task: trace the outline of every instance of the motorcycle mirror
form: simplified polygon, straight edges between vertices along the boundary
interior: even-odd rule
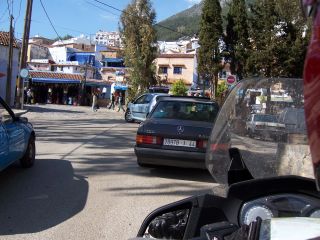
[[[229,155],[231,160],[228,172],[228,184],[229,186],[235,183],[253,179],[253,177],[246,165],[238,148],[230,148],[229,151]]]
[[[300,6],[302,14],[304,17],[306,19],[310,17],[314,18],[316,14],[317,8],[318,3],[319,5],[319,0],[300,0]]]
[[[194,204],[192,200],[187,200],[187,199],[165,206],[161,207],[152,212],[144,221],[141,226],[137,235],[138,238],[143,237],[161,239],[183,239],[191,210],[193,204]]]

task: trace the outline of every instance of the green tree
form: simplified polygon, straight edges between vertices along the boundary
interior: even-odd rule
[[[156,81],[154,77],[155,76],[153,62],[156,57],[156,33],[154,27],[156,14],[152,7],[150,0],[132,0],[131,4],[129,4],[122,14],[120,20],[120,31],[122,36],[124,47],[124,56],[125,64],[129,69],[130,76],[128,80],[131,87],[130,93],[133,95],[143,92],[151,85],[153,85]]]
[[[222,25],[221,8],[219,0],[204,0],[203,7],[200,24],[199,41],[201,46],[199,50],[199,61],[198,70],[201,77],[203,79],[210,81],[213,95],[214,99],[217,94],[217,90],[218,76],[219,72],[222,68],[221,62],[222,60],[222,56],[220,46],[220,41],[222,38],[222,31],[223,33]]]
[[[233,0],[230,5],[229,11],[227,15],[227,21],[225,41],[226,50],[227,54],[225,59],[230,62],[230,66],[232,74],[235,74],[241,79],[247,75],[247,60],[249,53],[250,45],[249,38],[248,19],[246,1],[244,0]]]
[[[248,59],[248,64],[250,71],[253,75],[262,75],[266,77],[276,76],[275,69],[277,66],[278,62],[276,58],[277,57],[275,53],[277,45],[276,37],[278,31],[277,26],[279,26],[280,19],[276,10],[276,0],[261,0],[255,2],[251,5],[250,30],[250,35],[252,42],[253,46],[253,50],[250,55]]]
[[[173,94],[173,95],[182,96],[186,96],[187,94],[188,89],[184,83],[185,82],[181,79],[177,81],[172,84],[172,88],[171,90]]]
[[[297,0],[292,1],[288,0],[260,0],[262,1],[257,1],[251,6],[250,33],[253,49],[248,60],[250,71],[251,73],[268,77],[277,77],[281,76],[288,77],[302,77],[304,60],[308,42],[308,34],[306,34],[307,27],[301,15],[299,1]]]
[[[276,11],[278,12],[280,19],[279,30],[276,50],[278,56],[277,58],[280,63],[277,70],[278,74],[282,76],[293,77],[302,77],[303,73],[304,65],[304,61],[310,36],[310,26],[306,24],[305,20],[301,13],[300,4],[300,0],[277,0],[276,3]]]

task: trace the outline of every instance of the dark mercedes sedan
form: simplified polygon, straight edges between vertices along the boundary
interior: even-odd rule
[[[135,150],[137,158],[137,163],[141,166],[151,166],[160,165],[181,167],[188,168],[200,168],[205,169],[205,156],[207,141],[211,133],[213,123],[219,110],[218,104],[207,98],[164,96],[158,102],[148,116],[145,122],[141,124],[137,131]]]

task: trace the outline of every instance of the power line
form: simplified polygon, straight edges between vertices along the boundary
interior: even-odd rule
[[[16,24],[16,23],[18,20],[20,16],[21,10],[22,0],[20,0],[19,8],[18,15],[15,20],[14,25],[14,29]]]
[[[47,12],[42,2],[42,0],[40,0],[41,5],[49,21],[51,25],[58,37],[61,42],[62,40],[60,36],[56,30]]]
[[[119,17],[120,16],[104,8],[100,8],[102,7],[96,5],[92,3],[87,0],[84,2],[86,2],[91,5],[99,9],[107,12],[115,16]]]
[[[122,12],[120,13],[125,13],[125,11],[117,8],[109,4],[102,2],[98,0],[92,0],[106,6],[117,11]],[[185,35],[180,32],[170,28],[162,25],[158,23],[153,24],[163,28],[179,34],[183,36]]]
[[[11,13],[9,0],[7,0],[7,7],[9,14],[9,18],[11,15]]]
[[[70,28],[64,27],[57,25],[54,26],[57,28],[63,29],[67,30],[80,33],[83,33],[87,35],[91,35],[93,33],[88,33],[78,30]],[[30,20],[35,23],[44,24],[43,21],[41,21],[33,19],[34,20]]]

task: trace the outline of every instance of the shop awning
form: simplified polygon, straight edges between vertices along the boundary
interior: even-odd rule
[[[97,87],[110,87],[111,85],[112,84],[101,82],[102,83],[94,82],[86,82],[87,87],[88,86]]]
[[[73,84],[80,84],[81,82],[80,80],[68,79],[63,79],[47,78],[32,78],[32,82],[37,83],[56,83]]]
[[[104,58],[104,61],[110,63],[122,63],[123,61],[123,59],[121,58]]]
[[[114,86],[114,89],[117,90],[127,90],[128,88],[129,87],[122,85],[124,86]]]

